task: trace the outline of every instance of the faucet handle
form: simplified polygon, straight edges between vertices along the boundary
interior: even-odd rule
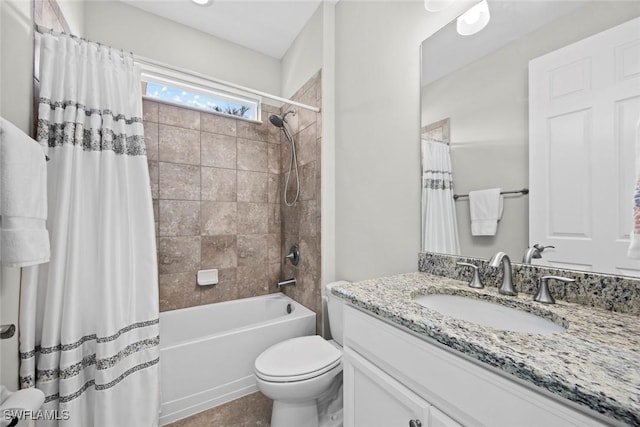
[[[538,259],[542,257],[541,255],[544,250],[548,248],[552,248],[555,249],[555,246],[551,245],[545,245],[535,244],[534,243],[533,248],[537,250],[533,253],[532,258],[534,258]]]
[[[551,248],[555,248],[555,246],[551,245],[545,245],[535,244],[532,246],[541,252],[545,251],[544,250],[544,249]]]
[[[535,301],[547,304],[555,304],[555,300],[550,293],[548,287],[548,281],[552,279],[562,282],[567,283],[575,282],[575,279],[568,278],[559,276],[542,276],[539,281],[540,283],[539,288],[534,298]]]
[[[485,288],[480,278],[479,273],[479,267],[473,264],[464,262],[457,262],[457,265],[468,267],[471,267],[473,270],[473,274],[472,278],[468,284],[469,287],[479,289]]]

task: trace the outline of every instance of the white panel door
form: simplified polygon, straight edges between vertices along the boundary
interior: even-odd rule
[[[640,118],[640,17],[533,60],[529,63],[530,189],[529,218],[529,244],[555,245],[555,250],[546,250],[538,264],[616,274],[640,276],[640,261],[626,258],[632,224],[632,201],[635,178],[635,142],[637,125]]]
[[[391,377],[352,350],[344,348],[344,390],[345,394],[344,423],[345,427],[404,427],[413,426],[428,427],[429,417],[429,403],[418,396]]]

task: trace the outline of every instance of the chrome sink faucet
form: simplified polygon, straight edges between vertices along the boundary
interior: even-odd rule
[[[503,277],[502,284],[499,289],[499,293],[501,294],[513,296],[517,295],[517,292],[514,287],[512,281],[512,272],[511,263],[510,259],[506,253],[502,252],[497,252],[489,261],[489,266],[494,267],[499,267],[502,263],[503,271]]]
[[[556,248],[553,246],[545,246],[538,244],[534,244],[532,247],[528,248],[523,258],[523,264],[531,264],[531,259],[538,259],[542,258],[542,253],[545,249],[550,248]]]

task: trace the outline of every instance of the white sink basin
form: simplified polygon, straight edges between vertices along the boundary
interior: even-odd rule
[[[567,331],[564,327],[537,315],[491,302],[462,296],[437,294],[415,297],[414,299],[417,303],[427,308],[438,312],[444,315],[480,325],[500,330],[524,333],[547,335]]]

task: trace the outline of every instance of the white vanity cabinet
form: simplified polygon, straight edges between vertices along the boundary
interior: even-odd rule
[[[542,426],[600,426],[614,424],[587,410],[583,412],[548,394],[544,394],[506,377],[415,335],[350,306],[345,306],[344,319],[344,427],[448,427],[471,426],[511,427]]]
[[[429,414],[429,403],[360,356],[352,350],[345,349],[344,358],[344,368],[345,426],[409,426],[412,421],[414,427],[426,427]]]
[[[344,423],[345,427],[354,426],[419,427],[461,427],[461,425],[431,405],[419,396],[372,364],[352,350],[345,349],[344,390],[345,402]]]

